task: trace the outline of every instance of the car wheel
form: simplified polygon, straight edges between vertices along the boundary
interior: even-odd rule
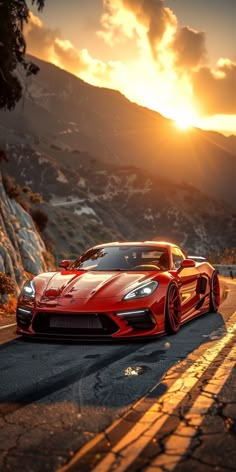
[[[211,278],[210,285],[210,298],[209,311],[212,312],[217,312],[220,305],[220,287],[219,280],[217,272],[214,272]]]
[[[176,333],[179,329],[180,328],[181,314],[181,305],[180,296],[178,288],[175,283],[171,283],[173,284],[170,284],[167,291],[165,307],[165,330],[167,334],[172,334]]]

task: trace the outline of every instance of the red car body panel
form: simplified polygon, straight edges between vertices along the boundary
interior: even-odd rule
[[[148,242],[112,243],[96,246],[95,249],[116,247],[127,248],[161,248],[167,251],[169,260],[169,270],[148,270],[142,266],[127,270],[66,270],[44,273],[34,277],[35,297],[31,299],[22,293],[19,297],[17,311],[17,334],[45,337],[96,337],[120,339],[125,338],[135,338],[165,333],[165,318],[167,291],[170,284],[175,284],[179,291],[181,302],[181,324],[194,317],[209,311],[211,291],[211,280],[215,269],[206,262],[197,263],[193,266],[176,268],[173,266],[172,249],[178,247],[170,243],[150,241]],[[148,296],[124,300],[124,296],[131,291],[140,287],[144,282],[158,281],[158,287]]]

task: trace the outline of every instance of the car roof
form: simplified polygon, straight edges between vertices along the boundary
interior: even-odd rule
[[[115,241],[117,242],[112,242],[101,244],[94,246],[94,248],[114,247],[118,246],[123,247],[131,246],[129,247],[136,246],[141,246],[145,247],[156,246],[157,248],[161,248],[165,247],[168,248],[175,247],[179,247],[178,245],[165,241]]]

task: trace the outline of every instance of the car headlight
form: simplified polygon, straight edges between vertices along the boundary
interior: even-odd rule
[[[143,298],[149,296],[155,291],[158,286],[158,282],[156,281],[150,281],[141,285],[137,288],[127,293],[123,298],[123,300],[128,300],[138,298]]]
[[[33,280],[28,280],[24,285],[21,294],[21,296],[25,298],[34,299],[35,297],[35,285]]]

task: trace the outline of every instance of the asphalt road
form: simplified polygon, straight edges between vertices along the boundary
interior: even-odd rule
[[[207,314],[183,326],[177,335],[160,337],[147,342],[125,342],[120,344],[87,342],[74,343],[26,341],[14,334],[15,327],[11,326],[0,330],[0,468],[2,472],[93,471],[97,472],[114,471],[172,471],[230,471],[236,469],[236,408],[235,395],[236,375],[235,371],[236,303],[236,282],[228,280],[226,285],[222,281],[222,292],[224,300],[218,314]]]

